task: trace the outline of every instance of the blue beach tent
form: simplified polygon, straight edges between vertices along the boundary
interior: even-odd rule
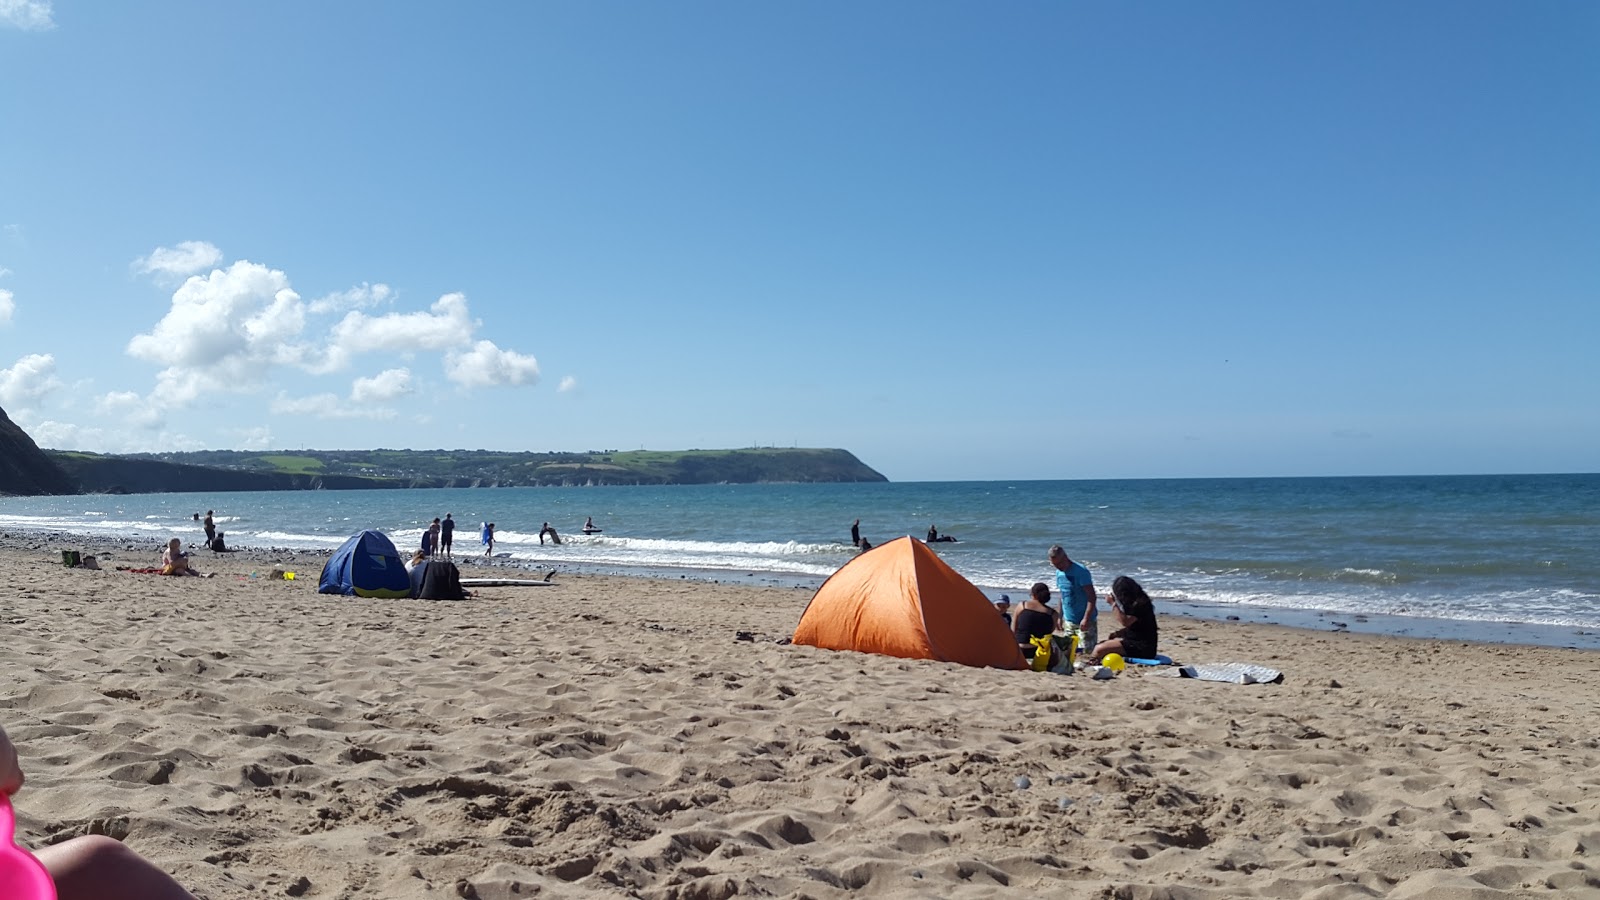
[[[319,589],[320,593],[394,599],[411,597],[411,583],[403,562],[390,539],[379,531],[365,530],[351,537],[333,553],[323,568]]]

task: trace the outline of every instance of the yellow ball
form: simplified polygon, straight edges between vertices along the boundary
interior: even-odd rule
[[[1115,672],[1122,672],[1126,667],[1125,659],[1118,654],[1113,652],[1105,655],[1101,660],[1101,664]]]

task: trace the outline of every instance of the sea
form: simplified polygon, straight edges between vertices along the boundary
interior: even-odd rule
[[[1088,567],[1102,590],[1119,574],[1143,584],[1165,613],[1349,631],[1600,649],[1600,474],[1449,476],[615,486],[160,494],[0,498],[0,530],[9,534],[54,532],[130,539],[130,546],[154,548],[171,536],[200,540],[195,514],[210,511],[232,547],[329,550],[362,529],[381,529],[407,552],[433,517],[454,514],[457,555],[482,555],[481,524],[496,523],[495,563],[517,567],[815,587],[855,556],[848,529],[859,517],[862,536],[876,545],[906,534],[923,539],[931,526],[957,540],[933,545],[942,558],[992,597],[1023,594],[1035,580],[1055,584],[1045,553],[1055,543]],[[547,521],[561,535],[560,545],[538,539]],[[579,529],[590,517],[601,532],[585,536]]]

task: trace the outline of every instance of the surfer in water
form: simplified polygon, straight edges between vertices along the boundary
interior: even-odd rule
[[[952,536],[939,534],[936,525],[930,525],[926,539],[926,543],[949,542],[955,542],[958,540]]]
[[[594,525],[593,521],[592,517],[586,517],[586,521],[581,530],[585,535],[599,533],[603,530]]]

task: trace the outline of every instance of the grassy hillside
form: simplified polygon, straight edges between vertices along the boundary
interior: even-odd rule
[[[51,451],[51,456],[89,491],[104,492],[513,486],[609,484],[649,484],[863,482],[888,480],[846,451],[835,449],[753,448],[736,450],[614,451],[579,453],[542,453],[456,450],[284,451],[265,452],[211,451],[115,456]]]

